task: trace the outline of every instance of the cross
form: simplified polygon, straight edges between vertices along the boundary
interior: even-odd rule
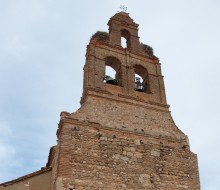
[[[126,12],[127,11],[127,7],[123,5],[121,5],[120,8],[123,12]]]

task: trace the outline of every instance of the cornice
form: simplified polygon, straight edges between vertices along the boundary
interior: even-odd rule
[[[137,131],[131,131],[124,129],[120,128],[112,128],[105,126],[104,126],[99,123],[87,121],[83,120],[83,121],[69,117],[68,115],[66,118],[62,118],[62,126],[60,129],[66,124],[76,125],[80,125],[81,126],[94,128],[98,131],[105,130],[110,131],[114,131],[118,133],[128,134],[141,137],[145,137],[152,138],[158,140],[167,140],[180,143],[186,143],[186,139],[180,139],[172,137],[167,136],[157,135],[147,134],[146,131],[142,133]]]

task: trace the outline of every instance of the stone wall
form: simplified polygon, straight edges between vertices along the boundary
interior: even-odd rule
[[[77,112],[70,115],[68,117],[82,121],[87,121],[97,123],[101,124],[100,125],[115,129],[118,129],[141,133],[159,137],[168,137],[176,139],[185,139],[186,141],[186,136],[177,128],[172,118],[168,109],[160,106],[154,106],[138,101],[134,99],[127,99],[123,97],[115,96],[111,96],[105,95],[101,96],[101,93],[96,93],[93,97],[89,96],[87,100]]]
[[[159,139],[134,133],[124,132],[120,130],[113,130],[92,124],[85,124],[70,121],[62,125],[59,137],[60,152],[59,159],[59,164],[57,184],[57,189],[67,189],[68,190],[75,189],[79,190],[84,189],[92,190],[99,189],[112,190],[121,189],[132,190],[136,189],[141,190],[143,189],[184,190],[188,189],[193,190],[199,189],[198,170],[196,166],[197,161],[196,156],[190,151],[188,146],[183,145],[184,143],[180,141],[174,141],[167,139]]]

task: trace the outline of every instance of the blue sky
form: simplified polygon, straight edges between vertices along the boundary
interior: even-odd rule
[[[219,170],[220,166],[219,137],[220,77],[219,73],[220,67],[220,55],[219,51],[220,37],[220,2],[216,0],[147,0],[129,1],[118,0],[106,1],[96,0],[92,1],[86,0],[77,1],[67,0],[62,1],[54,0],[0,0],[0,9],[0,102],[0,182],[7,181],[37,170],[46,164],[49,148],[56,143],[56,132],[60,111],[73,112],[79,108],[79,103],[82,92],[83,68],[85,61],[86,46],[92,34],[98,30],[108,31],[107,22],[119,9],[120,5],[127,6],[129,14],[139,26],[140,41],[150,45],[154,48],[155,53],[160,59],[165,82],[168,102],[171,106],[171,113],[178,127],[189,136],[191,150],[198,155],[201,185],[203,190],[218,190],[220,175]]]

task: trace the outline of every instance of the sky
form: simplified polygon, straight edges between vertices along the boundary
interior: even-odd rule
[[[201,189],[208,190],[219,190],[220,168],[220,143],[219,139],[220,127],[219,101],[220,93],[220,55],[219,51],[220,37],[220,0],[136,0],[113,0],[109,1],[97,0],[83,0],[79,1],[65,0],[0,0],[0,111],[0,183],[14,179],[21,176],[38,170],[46,164],[50,147],[56,144],[56,132],[58,125],[61,111],[75,112],[80,106],[79,102],[82,94],[83,68],[85,61],[86,46],[89,42],[91,36],[97,31],[108,31],[107,21],[120,10],[120,5],[125,5],[129,14],[139,26],[140,41],[153,47],[155,54],[160,60],[165,83],[167,98],[173,119],[178,127],[189,137],[191,150],[198,155]]]

